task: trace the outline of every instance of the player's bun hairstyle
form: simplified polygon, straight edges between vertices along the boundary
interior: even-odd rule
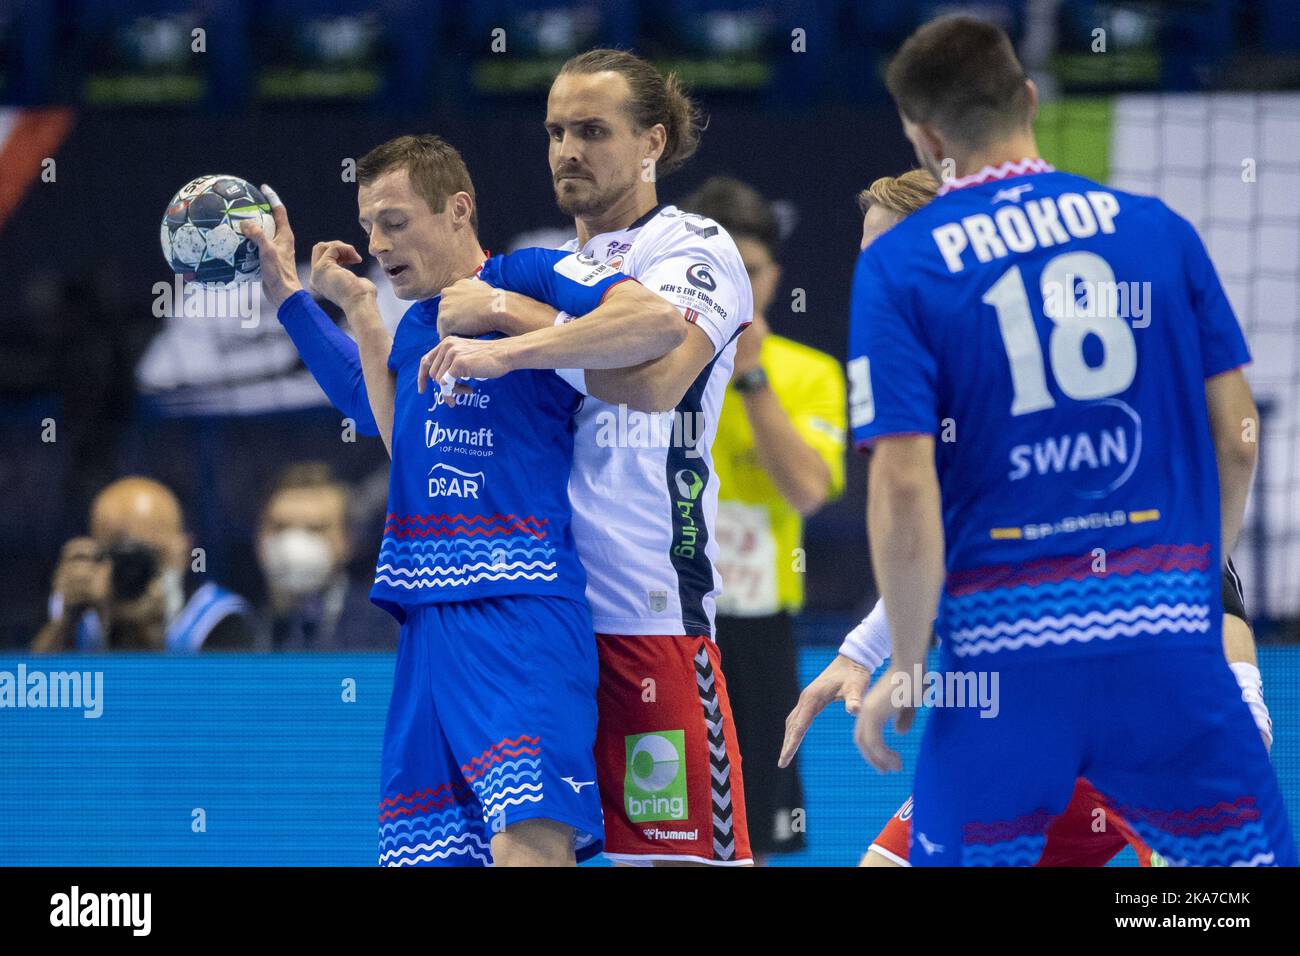
[[[923,169],[915,169],[897,176],[887,176],[878,178],[857,195],[858,206],[864,217],[871,206],[881,206],[901,217],[905,217],[917,211],[929,203],[937,193],[940,185],[933,175]]]
[[[1004,30],[987,21],[963,14],[939,18],[919,28],[906,40],[887,68],[886,83],[902,115],[916,124],[932,123],[963,148],[977,147],[1028,127],[1032,120],[1030,96],[1026,84],[1027,77]]]
[[[629,52],[612,49],[594,49],[573,57],[564,64],[557,75],[572,74],[582,75],[610,71],[620,74],[627,80],[631,92],[627,106],[635,128],[640,132],[662,123],[666,131],[666,140],[663,152],[656,163],[656,177],[662,177],[681,167],[697,150],[705,122],[699,109],[687,95],[677,73],[670,73],[665,77],[648,61]]]
[[[417,192],[435,213],[443,213],[448,198],[458,192],[466,192],[475,202],[470,221],[471,227],[477,236],[478,228],[477,206],[474,187],[465,163],[457,150],[440,137],[432,134],[401,136],[383,143],[368,152],[357,161],[356,172],[358,184],[368,185],[381,176],[397,167],[406,169]]]
[[[719,223],[734,239],[745,238],[755,240],[764,246],[771,255],[775,256],[780,237],[779,222],[769,202],[751,186],[732,177],[716,176],[707,180],[679,204],[683,210],[701,214]]]

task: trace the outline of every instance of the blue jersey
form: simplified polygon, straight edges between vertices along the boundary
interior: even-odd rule
[[[850,340],[851,428],[860,446],[887,435],[933,434],[942,501],[947,573],[936,626],[947,654],[968,658],[1014,650],[1063,655],[1189,645],[1217,646],[1221,618],[1219,490],[1205,395],[1205,380],[1249,362],[1245,342],[1204,247],[1192,227],[1157,199],[1119,192],[1028,160],[948,185],[935,200],[881,236],[859,259],[854,282]]]
[[[454,407],[441,401],[438,385],[416,392],[420,358],[437,344],[437,298],[413,304],[397,327],[388,366],[397,375],[388,507],[371,599],[403,621],[408,606],[509,595],[554,595],[585,603],[586,577],[574,546],[567,486],[573,458],[573,415],[582,400],[580,394],[550,370],[519,370],[496,379],[472,381],[473,394],[458,396]],[[609,288],[626,277],[614,270],[574,254],[542,249],[528,249],[486,261],[478,276],[481,280],[535,298],[577,316],[594,309]]]

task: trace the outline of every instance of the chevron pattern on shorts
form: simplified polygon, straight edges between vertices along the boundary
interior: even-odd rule
[[[699,697],[703,708],[710,754],[710,776],[713,846],[716,859],[722,861],[735,860],[736,850],[731,785],[731,767],[724,734],[724,718],[715,682],[715,674],[707,652],[707,644],[703,642],[694,659]]]

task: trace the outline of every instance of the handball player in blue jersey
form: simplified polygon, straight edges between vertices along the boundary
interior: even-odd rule
[[[1065,810],[1079,777],[1171,865],[1296,865],[1295,847],[1268,753],[1223,656],[1220,569],[1240,529],[1254,465],[1255,407],[1241,369],[1251,357],[1205,248],[1191,226],[1161,203],[1054,170],[1038,156],[1031,128],[1037,95],[1001,29],[959,15],[933,21],[908,38],[886,77],[919,160],[944,183],[935,199],[881,236],[859,258],[853,288],[850,340],[851,428],[860,447],[872,450],[868,520],[874,566],[893,634],[892,667],[862,700],[855,737],[866,757],[881,770],[900,766],[881,733],[892,717],[906,730],[916,706],[946,688],[928,722],[916,769],[910,859],[914,865],[1027,865],[1041,858],[1047,828]],[[941,642],[941,674],[923,676],[932,620]],[[996,706],[980,706],[972,688],[993,686]]]
[[[390,338],[379,317],[374,284],[345,268],[363,260],[343,242],[320,243],[313,249],[311,287],[345,311],[358,343],[341,333],[298,284],[287,213],[275,196],[275,239],[254,228],[247,231],[262,251],[264,287],[305,361],[332,401],[366,433],[382,435],[392,457],[388,510],[371,597],[403,623],[385,735],[379,815],[379,862],[389,865],[567,865],[599,852],[603,842],[602,812],[594,774],[597,660],[584,571],[574,548],[567,488],[573,453],[573,417],[582,397],[553,372],[521,368],[494,379],[426,390],[418,373],[421,358],[437,343],[438,293],[459,279],[470,277],[544,301],[563,313],[588,316],[595,336],[606,319],[621,322],[655,296],[614,270],[580,256],[536,248],[489,259],[478,244],[473,186],[459,154],[436,136],[405,136],[375,148],[357,163],[360,225],[399,297],[415,301]],[[645,329],[647,359],[665,350],[650,322]]]

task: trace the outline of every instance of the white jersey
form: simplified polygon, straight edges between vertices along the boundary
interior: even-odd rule
[[[678,306],[686,319],[707,333],[716,352],[674,412],[646,413],[608,404],[588,395],[576,418],[575,455],[569,490],[577,548],[588,575],[587,593],[597,633],[636,635],[712,634],[715,600],[720,590],[715,534],[719,484],[713,474],[711,450],[726,387],[732,371],[736,338],[752,319],[752,290],[739,252],[728,233],[708,218],[660,205],[627,228],[592,237],[580,250],[584,255],[618,269]],[[561,373],[584,391],[582,373]],[[576,238],[563,248],[579,252]]]

